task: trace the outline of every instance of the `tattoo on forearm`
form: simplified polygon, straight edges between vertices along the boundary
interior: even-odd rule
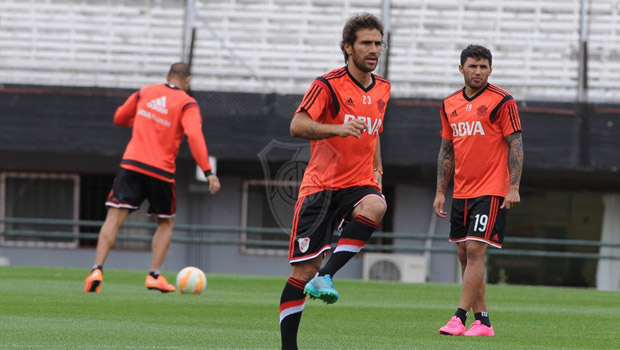
[[[316,124],[314,121],[307,126],[306,131],[309,137],[314,137],[316,134]]]
[[[452,141],[442,139],[442,142],[438,158],[437,175],[437,191],[445,192],[452,175],[454,168],[454,162],[455,158],[453,145]]]
[[[523,162],[524,157],[522,140],[521,133],[517,132],[507,136],[506,139],[509,149],[509,154],[508,165],[510,177],[510,185],[518,185],[520,182],[522,172]]]

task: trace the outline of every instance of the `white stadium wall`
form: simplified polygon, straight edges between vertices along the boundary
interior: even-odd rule
[[[399,97],[440,98],[460,87],[462,80],[457,68],[461,49],[471,43],[479,43],[491,49],[494,55],[494,73],[491,80],[509,91],[518,99],[566,101],[576,98],[581,0],[465,1],[461,0],[421,1],[392,0],[389,78],[393,84],[393,95]],[[181,59],[185,19],[185,0],[108,0],[3,0],[0,5],[0,83],[129,88],[160,81],[170,64]],[[196,0],[196,37],[193,61],[193,90],[303,93],[314,77],[344,64],[339,43],[343,23],[352,14],[366,11],[382,17],[382,0],[234,0],[216,1]],[[589,94],[592,101],[614,101],[620,97],[620,42],[617,38],[620,27],[620,9],[614,0],[590,0],[589,23]]]

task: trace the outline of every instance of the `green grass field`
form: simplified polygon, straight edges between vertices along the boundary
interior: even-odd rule
[[[143,282],[145,274],[141,271],[107,270],[101,295],[82,293],[83,281],[88,269],[28,267],[0,267],[0,349],[279,349],[278,303],[285,278],[209,275],[207,291],[201,295],[164,294],[144,289]],[[472,338],[439,336],[437,329],[447,321],[456,307],[460,291],[459,285],[407,284],[335,280],[342,298],[335,305],[325,305],[317,301],[307,301],[300,329],[300,349],[620,349],[620,293],[573,289],[512,286],[489,286],[487,290],[490,315],[496,331],[495,338]],[[167,278],[174,281],[174,273],[168,273]]]

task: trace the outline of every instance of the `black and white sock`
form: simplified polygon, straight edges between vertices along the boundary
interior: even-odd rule
[[[303,292],[306,282],[292,277],[289,277],[281,295],[280,306],[280,325],[282,345],[282,350],[297,350],[297,339],[298,329],[301,319],[302,312],[304,308],[306,299]]]
[[[319,276],[327,275],[334,276],[336,272],[342,268],[348,261],[364,247],[374,231],[376,230],[379,224],[359,214],[343,229],[337,245],[329,260],[319,272]]]

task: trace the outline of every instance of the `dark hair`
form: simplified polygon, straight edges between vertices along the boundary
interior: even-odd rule
[[[384,28],[382,22],[375,16],[369,13],[361,13],[354,16],[348,19],[343,28],[342,34],[341,49],[344,55],[345,64],[348,60],[348,56],[345,49],[345,44],[347,43],[352,46],[353,46],[357,38],[356,36],[358,29],[376,29],[380,31],[382,38],[383,36],[383,30]]]
[[[178,62],[173,64],[172,64],[168,73],[169,76],[172,77],[174,76],[179,78],[184,79],[191,75],[189,65],[183,62]]]
[[[477,60],[482,59],[487,59],[491,68],[492,64],[492,56],[490,50],[482,46],[478,45],[471,44],[465,48],[461,53],[460,59],[461,63],[461,67],[465,62],[468,58],[473,58]]]

